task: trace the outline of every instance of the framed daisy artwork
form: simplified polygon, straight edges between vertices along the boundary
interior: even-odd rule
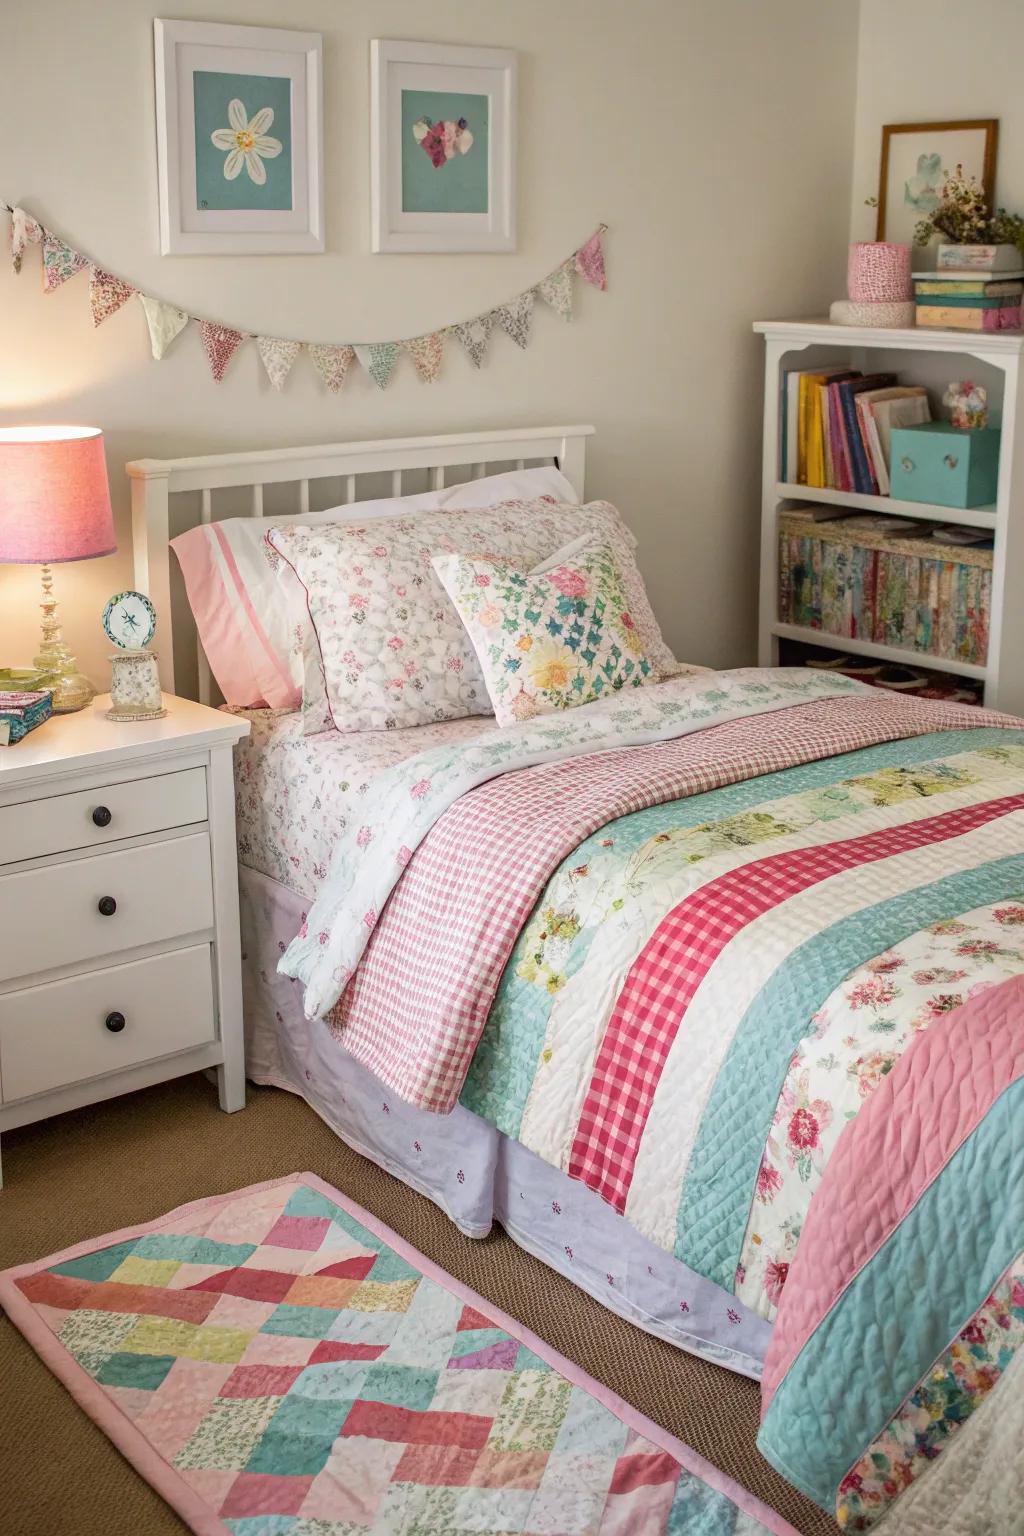
[[[512,50],[375,40],[371,44],[371,234],[374,252],[505,252],[515,250],[515,169],[516,57]]]
[[[322,40],[319,34],[255,27],[155,19],[155,47],[158,167],[161,249],[164,254],[253,254],[319,252],[324,249],[322,91]]]

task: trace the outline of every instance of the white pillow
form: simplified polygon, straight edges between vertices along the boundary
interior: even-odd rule
[[[475,649],[431,562],[436,554],[451,553],[493,555],[528,569],[582,535],[612,545],[620,569],[629,573],[629,603],[669,664],[674,664],[650,610],[634,560],[632,538],[609,503],[594,503],[585,507],[539,498],[486,508],[452,508],[364,525],[282,526],[268,533],[268,543],[290,564],[304,588],[313,628],[308,646],[303,708],[307,735],[333,726],[342,730],[371,730],[403,727],[491,712],[491,704]]]
[[[274,521],[240,517],[198,526],[170,541],[180,565],[204,652],[227,704],[244,706],[263,705],[297,710],[303,698],[304,654],[310,625],[302,587],[285,561],[268,561],[265,537]],[[337,506],[304,516],[303,527],[366,521],[446,508],[486,506],[509,500],[548,496],[559,502],[578,502],[570,482],[553,466],[542,466],[490,476],[436,491]]]

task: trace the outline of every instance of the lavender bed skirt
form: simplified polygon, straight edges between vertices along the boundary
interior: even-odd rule
[[[449,1116],[432,1115],[404,1103],[346,1053],[325,1024],[304,1019],[299,985],[278,975],[276,961],[297,930],[308,901],[259,872],[242,867],[240,877],[247,1074],[253,1081],[298,1093],[345,1143],[438,1205],[468,1237],[485,1237],[496,1220],[515,1242],[627,1320],[685,1350],[758,1380],[771,1325],[749,1311],[734,1297],[651,1244],[595,1194],[461,1106]]]

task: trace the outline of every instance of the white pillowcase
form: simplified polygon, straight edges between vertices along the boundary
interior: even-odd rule
[[[303,588],[286,562],[268,559],[265,538],[274,521],[240,517],[198,526],[170,541],[180,564],[203,650],[227,704],[298,709],[303,699],[304,659],[310,627]],[[541,466],[489,476],[440,490],[402,497],[346,504],[306,515],[301,526],[315,528],[325,524],[356,523],[448,508],[482,507],[510,500],[548,496],[561,503],[578,502],[570,482],[553,466]]]
[[[574,541],[592,542],[596,537],[613,548],[633,614],[654,662],[666,671],[676,667],[651,611],[634,558],[632,537],[609,503],[568,504],[542,498],[485,508],[448,509],[361,526],[279,527],[268,533],[268,543],[288,562],[303,585],[313,627],[306,653],[304,729],[308,735],[330,727],[354,731],[404,727],[492,712],[476,651],[431,562],[442,553],[482,554],[506,559],[528,570]]]

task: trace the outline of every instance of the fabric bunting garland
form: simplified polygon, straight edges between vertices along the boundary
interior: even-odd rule
[[[418,376],[422,382],[433,383],[439,376],[443,356],[444,340],[444,332],[440,331],[405,341],[403,345],[413,362]]]
[[[396,342],[383,342],[355,346],[355,354],[364,368],[377,385],[382,389],[387,387],[399,355],[400,344]]]
[[[402,354],[407,354],[421,383],[434,383],[440,375],[446,342],[455,337],[475,369],[483,367],[495,329],[503,331],[519,348],[526,349],[531,339],[537,297],[563,320],[571,320],[576,276],[603,292],[607,287],[603,243],[606,226],[602,224],[581,246],[542,279],[508,301],[471,318],[414,337],[391,341],[338,343],[305,342],[255,334],[199,317],[147,293],[91,260],[41,224],[24,208],[0,204],[11,215],[10,242],[14,272],[19,273],[29,245],[41,246],[43,291],[50,293],[81,272],[88,270],[90,306],[94,325],[99,326],[137,296],[145,316],[153,359],[162,360],[179,335],[194,322],[215,381],[220,383],[241,344],[254,339],[270,387],[282,392],[301,351],[306,350],[322,383],[332,393],[340,392],[355,360],[380,389],[388,388]]]
[[[308,344],[308,349],[315,365],[324,383],[332,393],[339,392],[344,382],[350,365],[355,355],[354,349],[350,346],[335,346],[316,344]]]
[[[259,336],[257,340],[258,351],[271,384],[277,392],[283,390],[285,383],[300,350],[300,343],[288,340]]]
[[[186,312],[164,302],[140,293],[138,296],[144,311],[149,329],[152,354],[155,360],[161,360],[169,346],[189,322],[190,317]]]
[[[115,313],[135,294],[135,290],[121,279],[97,267],[91,267],[90,272],[90,302],[94,326],[98,326]]]
[[[493,310],[467,322],[456,324],[451,328],[464,347],[473,366],[479,369],[484,359],[496,316]]]
[[[532,289],[500,307],[495,311],[498,322],[513,341],[521,348],[526,349],[530,339],[535,296]]]
[[[201,340],[209,362],[214,379],[218,382],[222,380],[233,355],[247,334],[212,322],[200,321],[199,326]]]
[[[569,259],[537,285],[537,293],[563,320],[570,320],[572,315],[573,279],[576,257]]]

